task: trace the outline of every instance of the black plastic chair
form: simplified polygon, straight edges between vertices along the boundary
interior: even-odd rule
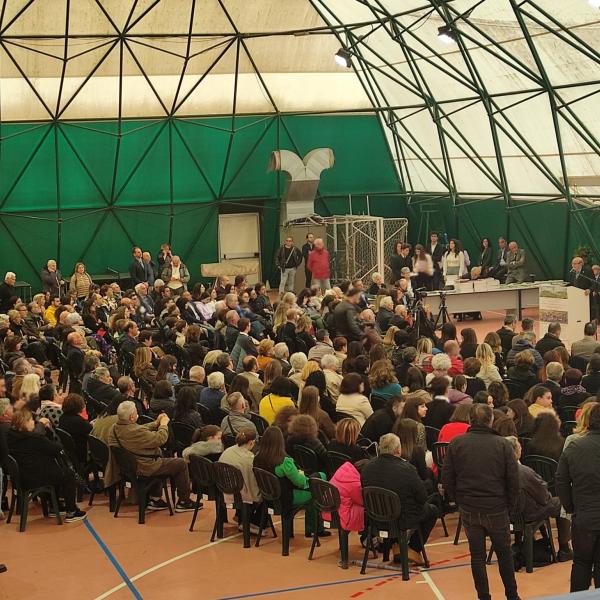
[[[567,421],[562,422],[561,427],[561,433],[565,438],[572,434],[574,430],[577,425],[576,421],[569,420]]]
[[[142,425],[149,424],[154,422],[153,418],[147,415],[138,415],[138,417],[137,424]]]
[[[158,482],[160,482],[167,502],[170,514],[174,514],[173,509],[167,487],[169,476],[139,476],[137,473],[137,462],[135,456],[130,452],[119,446],[112,446],[110,450],[118,465],[121,474],[121,478],[119,482],[119,492],[114,514],[117,519],[120,508],[125,496],[125,491],[126,483],[129,482],[137,487],[138,501],[138,524],[145,524],[145,515],[150,488]]]
[[[428,450],[432,451],[434,445],[437,441],[439,437],[440,430],[434,427],[429,426],[425,425],[426,446]]]
[[[290,538],[293,537],[293,523],[295,515],[306,507],[306,505],[292,506],[284,506],[282,502],[281,484],[278,477],[274,474],[254,466],[253,470],[263,501],[261,521],[255,546],[258,547],[264,530],[269,520],[274,537],[276,537],[275,529],[271,517],[273,515],[281,515],[282,537],[282,556],[288,556]]]
[[[368,456],[373,458],[378,456],[378,442],[369,439],[365,437],[359,437],[355,443],[360,447],[366,452]]]
[[[523,398],[528,390],[526,386],[519,382],[511,379],[507,379],[502,382],[506,385],[508,391],[510,400],[518,398]]]
[[[300,444],[296,444],[291,454],[298,466],[308,475],[319,472],[319,462],[314,450]]]
[[[523,458],[521,462],[532,469],[546,482],[548,489],[552,496],[557,496],[555,481],[555,476],[558,465],[557,461],[544,456],[536,455],[531,454]]]
[[[341,558],[341,566],[344,570],[348,568],[348,542],[349,532],[341,528],[338,510],[341,502],[338,489],[330,483],[317,477],[311,477],[309,480],[309,486],[314,504],[317,510],[321,513],[330,513],[331,517],[331,521],[324,521],[324,526],[337,528]],[[319,546],[319,541],[317,527],[315,527],[311,547],[309,554],[308,559],[312,560],[315,547]]]
[[[348,456],[342,453],[337,452],[333,451],[327,451],[328,456],[330,464],[331,472],[334,473],[346,462],[352,462],[351,457]]]
[[[236,509],[240,517],[243,533],[243,548],[250,548],[250,524],[248,510],[248,504],[244,502],[241,495],[241,491],[244,486],[244,480],[241,471],[237,468],[231,465],[220,462],[216,462],[213,467],[216,487],[221,493],[218,500],[221,504],[221,509],[220,514],[226,513],[226,509]],[[229,503],[225,500],[224,495],[229,495],[233,496],[233,502]]]
[[[352,415],[340,411],[336,411],[334,417],[333,421],[337,423],[338,422],[344,419],[349,418],[357,420]]]
[[[174,451],[180,456],[182,456],[183,450],[191,445],[191,442],[195,429],[188,424],[176,421],[173,421],[169,423],[172,430],[174,441]]]
[[[94,419],[106,410],[107,406],[106,404],[93,398],[88,392],[82,391],[83,396],[86,404],[86,410],[90,421]]]
[[[250,419],[255,426],[259,437],[263,435],[265,431],[269,426],[268,421],[256,413],[252,412],[250,414]]]
[[[202,419],[203,423],[206,425],[210,424],[219,426],[220,428],[223,419],[229,414],[223,410],[219,408],[215,409],[210,409],[205,406],[201,404],[198,404],[197,407]]]
[[[402,580],[409,580],[408,547],[409,537],[413,530],[405,529],[398,526],[401,513],[401,502],[399,496],[390,490],[373,486],[367,486],[362,490],[367,526],[367,542],[360,574],[365,574],[369,551],[376,551],[372,547],[372,539],[376,536],[384,537],[384,544],[383,561],[389,560],[390,540],[397,539],[399,544],[402,568]],[[424,545],[422,542],[422,555],[425,567],[430,568]],[[420,527],[415,529],[421,535]],[[387,532],[387,535],[381,535],[380,532]]]
[[[519,442],[521,446],[522,452],[522,457],[526,456],[528,452],[528,448],[530,441],[531,443],[531,438],[529,437],[519,437]]]
[[[569,363],[571,367],[579,370],[585,374],[587,370],[587,368],[589,361],[585,357],[576,355],[570,357]]]
[[[443,468],[449,444],[448,442],[434,442],[432,449],[432,458],[438,472],[438,481],[442,481],[442,476]],[[453,511],[448,510],[449,504],[449,499],[445,492],[442,497],[442,510],[440,518],[444,532],[445,537],[449,536],[444,516]],[[454,541],[454,545],[458,545],[458,543],[462,526],[462,521],[459,512],[459,516]]]
[[[89,472],[94,476],[94,486],[92,486],[88,505],[92,506],[97,491],[101,491],[108,492],[109,496],[109,511],[114,513],[116,502],[116,490],[114,485],[107,488],[104,486],[100,489],[100,479],[104,476],[110,457],[110,450],[107,444],[98,438],[90,435],[88,438],[88,446],[90,459],[89,464]]]
[[[196,455],[190,455],[189,469],[192,486],[192,490],[196,495],[196,500],[195,507],[189,531],[193,531],[202,500],[211,501],[215,501],[215,513],[218,515],[219,506],[217,502],[218,492],[215,482],[214,465],[215,463],[204,457]],[[222,521],[216,517],[211,537],[211,543],[217,535],[219,538],[223,538]]]
[[[387,399],[384,397],[374,393],[371,393],[370,398],[370,403],[374,412],[385,407],[387,403]]]
[[[32,498],[36,496],[40,496],[43,514],[45,517],[49,515],[46,498],[46,494],[50,496],[52,508],[58,525],[63,525],[56,493],[54,486],[42,486],[30,488],[23,486],[21,482],[19,466],[16,460],[12,456],[8,455],[5,459],[2,466],[11,483],[12,489],[12,494],[6,521],[7,524],[10,523],[14,512],[16,508],[20,516],[19,527],[19,532],[25,532],[28,514],[29,503]]]
[[[143,378],[139,378],[138,383],[140,390],[140,398],[142,401],[144,400],[149,403],[153,395],[153,388],[152,384]]]

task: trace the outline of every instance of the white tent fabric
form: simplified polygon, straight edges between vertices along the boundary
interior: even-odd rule
[[[51,0],[4,0],[0,20],[0,122],[116,118],[148,118],[300,112],[378,111],[403,187],[408,193],[431,192],[460,196],[543,199],[555,198],[588,203],[600,195],[600,115],[597,106],[600,83],[600,12],[584,0],[322,0],[79,0],[68,3]],[[337,67],[332,56],[342,46],[352,54],[352,69]],[[438,28],[449,23],[459,42],[446,46],[437,38]]]

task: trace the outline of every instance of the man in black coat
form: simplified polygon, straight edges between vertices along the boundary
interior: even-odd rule
[[[86,391],[96,400],[108,405],[116,398],[121,395],[120,391],[114,386],[109,370],[105,367],[98,367],[93,372],[87,384]]]
[[[379,456],[364,466],[361,471],[361,481],[363,489],[371,486],[383,488],[394,492],[399,496],[401,503],[401,511],[398,523],[401,529],[410,529],[420,527],[423,543],[426,543],[435,523],[439,513],[435,506],[427,503],[427,491],[414,466],[401,457],[401,448],[400,439],[394,433],[387,433],[379,439]],[[409,540],[409,560],[416,564],[422,564],[421,559],[422,543],[416,530]]]
[[[519,600],[514,572],[514,566],[512,553],[509,515],[516,506],[519,496],[519,473],[516,458],[509,442],[492,429],[494,409],[486,404],[473,404],[470,414],[471,426],[467,433],[453,439],[448,448],[442,474],[443,485],[450,497],[456,500],[469,543],[472,573],[479,600],[491,598],[486,570],[486,535],[490,538],[497,556],[500,573],[504,586],[507,600]]]
[[[517,335],[515,330],[516,326],[516,318],[512,315],[506,315],[503,325],[500,329],[495,332],[499,335],[501,341],[502,351],[503,356],[506,358],[507,354],[512,348],[512,339]]]
[[[13,309],[19,297],[15,289],[16,275],[12,272],[7,272],[4,281],[0,286],[0,313],[7,314],[9,310]]]
[[[594,278],[591,271],[584,265],[583,258],[578,256],[572,259],[571,268],[568,281],[569,285],[576,287],[583,290],[589,290],[594,282]]]
[[[553,350],[558,347],[565,345],[560,339],[561,331],[561,325],[557,322],[549,323],[548,331],[536,344],[535,348],[540,354],[543,357],[546,352]]]
[[[85,355],[82,349],[85,343],[83,337],[77,332],[73,331],[67,335],[67,341],[68,347],[66,356],[69,367],[69,375],[73,378],[70,383],[70,391],[77,393],[80,393],[80,383],[84,368],[84,363]]]
[[[505,238],[501,237],[498,240],[498,249],[495,262],[492,268],[488,272],[488,276],[496,279],[503,283],[505,282],[507,274],[508,262],[508,258],[509,250]]]
[[[314,249],[314,242],[315,238],[314,234],[309,232],[306,236],[306,243],[302,246],[301,251],[304,262],[305,268],[305,287],[310,288],[312,280],[312,273],[308,270],[307,266],[308,262],[308,256],[310,252]]]
[[[442,260],[446,249],[443,244],[439,243],[439,234],[435,231],[430,232],[430,240],[426,247],[427,253],[431,255],[434,267],[433,286],[434,289],[440,289],[442,278]]]
[[[46,268],[41,271],[42,288],[44,292],[49,292],[51,296],[60,296],[61,286],[65,283],[59,270],[58,271],[56,261],[52,260],[48,260]]]
[[[333,319],[334,317],[334,326],[337,336],[345,337],[349,342],[354,341],[360,341],[364,338],[364,334],[359,322],[357,306],[360,299],[360,290],[353,288],[347,292],[345,299],[338,303],[334,310]]]
[[[140,283],[147,283],[147,277],[146,268],[142,256],[142,250],[138,247],[134,247],[132,252],[133,256],[132,261],[129,266],[129,273],[132,281],[132,285],[134,286]]]
[[[401,396],[393,396],[387,402],[385,407],[377,410],[373,414],[367,418],[360,431],[360,436],[368,439],[372,441],[378,441],[384,435],[391,432],[394,424],[397,418],[402,412],[405,402]]]
[[[434,428],[440,430],[444,425],[448,423],[454,411],[454,407],[450,402],[447,396],[449,385],[449,380],[445,377],[434,377],[430,384],[431,393],[433,398],[431,402],[427,403],[427,413],[423,420],[423,424]]]
[[[560,458],[556,476],[556,483],[558,495],[567,513],[572,514],[572,540],[574,557],[572,566],[570,591],[574,592],[589,589],[593,570],[596,586],[600,569],[600,509],[600,406],[596,405],[589,411],[589,430],[586,435],[578,437],[565,448]]]

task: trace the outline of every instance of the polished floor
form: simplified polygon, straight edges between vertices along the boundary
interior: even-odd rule
[[[458,546],[453,545],[451,537],[445,538],[440,527],[436,527],[427,546],[432,568],[428,570],[415,570],[408,582],[402,582],[398,571],[369,568],[364,576],[355,564],[345,571],[337,566],[337,541],[335,536],[324,540],[311,563],[307,559],[310,542],[303,537],[302,515],[297,520],[289,557],[281,557],[280,540],[266,537],[259,548],[243,549],[241,536],[233,524],[225,528],[225,539],[210,542],[214,513],[210,502],[201,512],[194,532],[189,532],[190,512],[169,516],[167,512],[149,514],[145,525],[138,525],[136,507],[125,506],[117,520],[109,513],[107,499],[99,497],[83,522],[57,526],[53,519],[44,519],[37,507],[32,506],[26,532],[19,534],[16,523],[0,522],[0,560],[9,566],[8,572],[0,576],[0,600],[95,599],[125,600],[132,597],[153,600],[226,599],[270,597],[275,598],[352,598],[379,599],[403,597],[412,600],[465,600],[476,599],[470,574],[468,549],[463,536]],[[569,591],[569,562],[517,574],[520,595],[524,600]],[[474,326],[480,336],[500,326],[502,315],[485,314],[485,321],[467,322],[463,326]],[[493,598],[504,598],[497,566],[488,568]],[[350,544],[350,559],[360,559],[363,552],[354,534]],[[452,537],[456,524],[455,517],[448,516],[448,526]]]

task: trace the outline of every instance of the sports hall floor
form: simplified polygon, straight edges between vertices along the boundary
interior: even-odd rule
[[[182,513],[169,516],[168,512],[148,513],[145,525],[137,525],[137,507],[124,506],[117,520],[108,511],[108,500],[99,496],[88,510],[87,520],[58,527],[53,519],[44,519],[38,508],[32,506],[26,532],[19,534],[15,520],[9,525],[0,521],[0,561],[8,565],[8,572],[0,575],[0,600],[95,599],[126,600],[130,598],[160,600],[261,598],[362,599],[409,598],[413,600],[463,600],[476,598],[470,574],[468,547],[463,533],[458,547],[452,544],[457,518],[451,514],[447,519],[450,538],[445,538],[439,525],[433,532],[427,547],[431,565],[428,571],[414,571],[409,582],[402,582],[399,572],[372,568],[361,576],[357,565],[344,570],[337,567],[337,535],[324,539],[312,562],[307,561],[310,540],[304,539],[302,515],[297,518],[289,557],[282,557],[280,540],[266,537],[258,548],[243,549],[241,537],[234,523],[225,527],[225,539],[210,542],[214,513],[210,502],[201,511],[193,534],[188,531],[192,513]],[[562,563],[535,570],[533,574],[517,573],[520,596],[526,599],[568,592],[570,563]],[[485,320],[473,322],[479,336],[499,327],[501,315],[484,314]],[[488,568],[493,598],[504,598],[496,565]],[[355,533],[350,539],[350,559],[362,559],[362,551]]]

